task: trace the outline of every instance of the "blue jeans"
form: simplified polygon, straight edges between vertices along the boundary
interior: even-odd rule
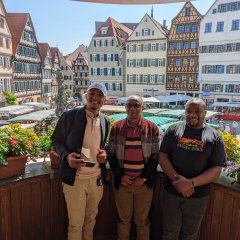
[[[162,240],[196,240],[197,238],[200,225],[207,207],[208,199],[210,197],[196,198],[186,198],[177,196],[163,189],[163,206],[162,204],[163,210],[163,233]]]

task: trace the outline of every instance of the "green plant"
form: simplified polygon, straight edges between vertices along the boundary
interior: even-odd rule
[[[14,95],[15,94],[8,91],[5,91],[4,94],[6,99],[6,103],[10,105],[12,105],[16,104],[17,97]]]
[[[223,139],[226,151],[227,159],[227,166],[225,170],[226,171],[228,176],[233,177],[239,172],[240,172],[240,149],[239,142],[236,138],[236,137],[227,132],[223,132],[219,131],[219,132]]]
[[[1,139],[0,141],[1,145],[0,150],[0,165],[5,165],[6,163],[6,159],[7,157],[11,157],[25,155],[29,155],[30,159],[34,161],[35,157],[39,156],[40,150],[40,146],[39,139],[35,132],[31,129],[26,129],[22,128],[21,124],[11,124],[0,130]]]
[[[52,146],[52,144],[51,137],[55,128],[54,127],[50,127],[47,131],[43,132],[41,136],[39,138],[41,149],[43,152],[45,156],[45,153],[51,150]]]

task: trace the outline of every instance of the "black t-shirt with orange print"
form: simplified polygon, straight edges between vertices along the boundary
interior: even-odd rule
[[[181,175],[185,177],[190,179],[197,176],[203,172],[207,169],[214,166],[226,166],[225,151],[223,140],[214,128],[209,130],[214,132],[214,140],[210,142],[211,141],[206,141],[206,143],[202,141],[202,135],[204,128],[200,129],[192,129],[186,125],[184,132],[181,138],[176,136],[176,130],[178,125],[169,128],[164,137],[160,147],[160,152],[168,154],[170,160],[175,170]],[[199,187],[195,187],[195,193],[190,197],[203,197],[209,195],[209,184]],[[181,196],[172,185],[172,183],[170,179],[166,177],[164,184],[165,189],[170,192],[177,195]],[[205,127],[209,128],[208,126]]]

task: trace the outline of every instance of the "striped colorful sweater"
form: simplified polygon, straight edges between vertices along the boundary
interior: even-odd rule
[[[147,179],[147,183],[149,187],[152,187],[152,179],[156,172],[157,167],[158,163],[159,151],[159,131],[157,126],[152,122],[142,117],[141,122],[141,138],[144,167],[140,177]],[[110,166],[114,174],[115,182],[115,186],[117,187],[120,185],[122,176],[124,175],[124,164],[125,148],[127,133],[128,132],[127,119],[124,119],[117,122],[112,126],[109,139],[108,148],[108,158]]]

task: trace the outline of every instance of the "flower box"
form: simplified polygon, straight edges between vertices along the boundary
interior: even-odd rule
[[[9,163],[5,166],[0,166],[0,179],[8,178],[11,177],[21,175],[25,173],[25,167],[28,157],[27,155],[22,155],[24,156],[8,157],[7,158],[7,163]]]

